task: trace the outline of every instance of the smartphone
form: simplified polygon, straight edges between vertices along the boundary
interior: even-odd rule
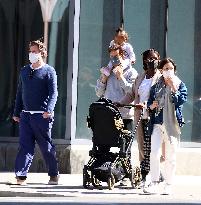
[[[121,64],[119,57],[115,56],[113,57],[111,57],[111,62],[113,67],[115,67]]]

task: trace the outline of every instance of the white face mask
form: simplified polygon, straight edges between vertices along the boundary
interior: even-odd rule
[[[167,70],[162,72],[163,77],[166,78],[170,78],[174,77],[175,73],[174,75],[174,69],[170,69],[172,70]]]
[[[37,60],[38,62],[41,57],[41,53],[38,53],[38,54],[30,52],[29,55],[29,60],[32,64],[37,62]]]

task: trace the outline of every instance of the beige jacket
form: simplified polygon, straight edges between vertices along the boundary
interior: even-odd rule
[[[136,105],[137,104],[138,104],[140,100],[140,98],[138,92],[139,87],[145,77],[145,72],[142,72],[144,73],[138,75],[132,87],[132,90],[125,95],[121,100],[120,103],[123,104],[129,104],[134,101]],[[138,144],[139,153],[139,157],[140,163],[144,158],[144,152],[143,148],[144,140],[144,135],[142,125],[142,123],[140,122],[138,127],[136,135]],[[152,86],[157,82],[161,75],[160,71],[158,69],[157,71],[153,77],[152,83],[151,86]],[[135,125],[138,121],[141,113],[139,109],[136,109],[134,115],[134,123]]]

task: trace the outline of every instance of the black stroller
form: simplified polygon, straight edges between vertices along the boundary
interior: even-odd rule
[[[132,168],[131,163],[131,147],[134,136],[135,133],[140,120],[138,122],[135,129],[134,134],[128,131],[123,129],[124,125],[121,115],[117,107],[109,100],[104,98],[100,98],[99,100],[91,104],[89,108],[89,116],[87,117],[88,127],[92,129],[93,135],[92,140],[93,144],[93,148],[89,152],[90,159],[83,169],[83,184],[84,188],[88,188],[91,184],[95,187],[99,187],[101,182],[107,182],[108,187],[110,190],[114,188],[115,183],[125,178],[129,178],[131,182],[132,187],[137,187],[141,180],[140,170],[138,167]],[[118,152],[114,153],[110,151],[110,147],[115,147],[120,148]]]

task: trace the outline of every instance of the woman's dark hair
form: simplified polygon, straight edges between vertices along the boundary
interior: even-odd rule
[[[143,61],[146,59],[147,59],[147,58],[151,52],[154,52],[158,57],[158,59],[160,59],[160,55],[158,51],[153,48],[149,49],[145,51],[142,53]]]
[[[31,46],[35,46],[36,45],[39,49],[39,50],[41,53],[42,58],[46,58],[47,56],[47,49],[44,43],[42,42],[43,38],[41,38],[39,39],[34,41],[30,41],[29,45],[29,49]]]
[[[164,65],[168,63],[172,63],[173,67],[174,67],[174,71],[176,71],[176,63],[172,60],[174,59],[172,59],[168,57],[169,58],[165,58],[160,61],[159,66],[158,68],[161,69],[163,69]]]

